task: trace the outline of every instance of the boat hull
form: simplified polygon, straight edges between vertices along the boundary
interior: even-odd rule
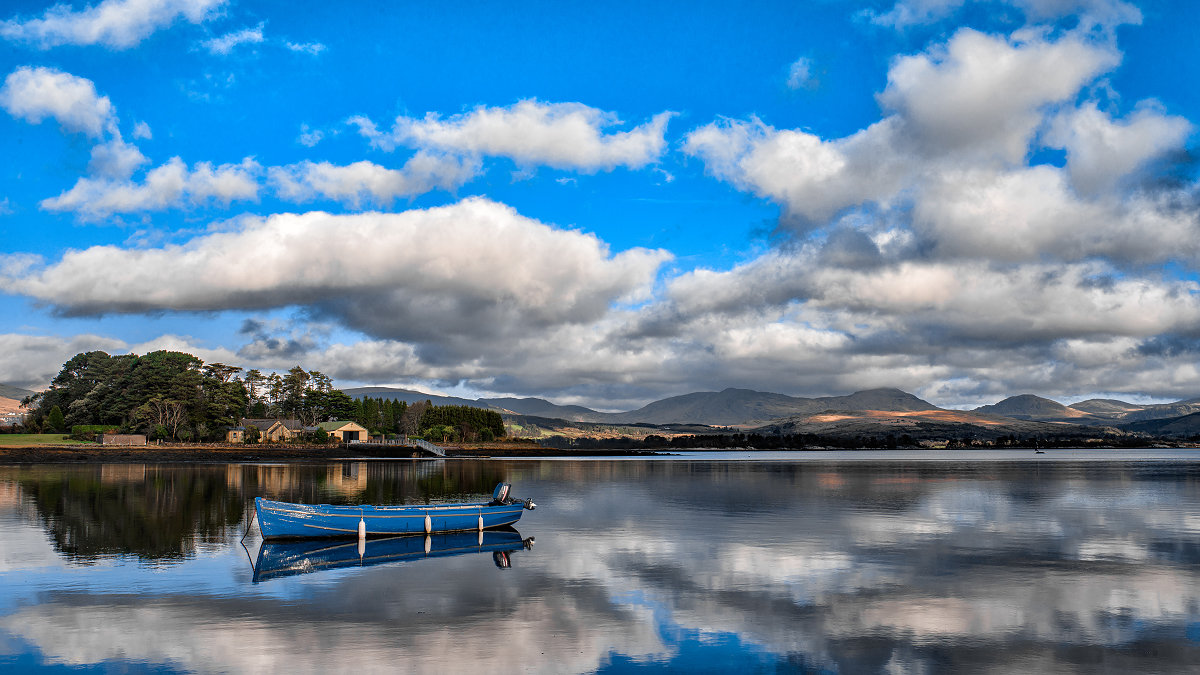
[[[330,537],[359,537],[361,522],[367,536],[381,536],[488,529],[512,525],[520,519],[524,506],[520,503],[496,506],[480,503],[415,506],[361,506],[311,505],[272,501],[260,497],[255,499],[255,508],[263,539]]]

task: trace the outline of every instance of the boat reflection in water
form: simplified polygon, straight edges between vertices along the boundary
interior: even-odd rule
[[[331,541],[327,540],[296,540],[280,542],[267,541],[263,543],[259,551],[253,577],[255,583],[272,579],[346,567],[363,567],[395,562],[491,552],[495,565],[503,570],[511,567],[510,553],[533,548],[534,537],[523,539],[518,531],[508,528],[490,530],[401,536],[388,538]]]

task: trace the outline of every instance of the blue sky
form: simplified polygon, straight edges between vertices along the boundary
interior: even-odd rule
[[[897,386],[945,406],[973,405],[1028,391],[1070,402],[1094,396],[1155,401],[1200,396],[1197,187],[1192,155],[1198,111],[1195,10],[1188,3],[1103,0],[902,0],[867,3],[554,3],[364,4],[240,2],[232,0],[107,0],[98,4],[7,3],[0,19],[0,303],[0,381],[38,389],[77,351],[183,349],[209,360],[279,371],[298,364],[331,375],[340,385],[381,384],[474,395],[519,395],[617,410],[669,395],[735,386],[800,395],[839,394],[876,386]]]

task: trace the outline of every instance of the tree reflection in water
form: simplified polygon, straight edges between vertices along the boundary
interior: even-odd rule
[[[424,462],[354,462],[312,465],[164,465],[118,464],[0,468],[0,481],[16,484],[24,498],[31,503],[57,551],[77,564],[88,564],[104,556],[133,555],[146,560],[169,562],[191,558],[199,543],[223,541],[228,529],[244,525],[253,512],[248,505],[255,496],[310,503],[374,504],[429,503],[486,497],[504,476],[494,465],[477,462],[447,470],[444,461]]]

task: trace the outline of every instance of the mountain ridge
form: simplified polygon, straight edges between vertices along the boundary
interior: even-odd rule
[[[737,388],[727,388],[719,392],[693,392],[652,402],[635,410],[612,413],[599,412],[582,406],[561,406],[539,398],[518,398],[510,397],[470,399],[432,395],[412,390],[383,387],[365,387],[343,390],[352,397],[361,398],[365,396],[413,402],[429,400],[438,405],[473,405],[516,414],[554,418],[578,422],[617,424],[675,424],[742,425],[829,410],[878,410],[898,412],[933,411],[941,409],[911,394],[895,388],[879,388],[860,391],[849,395],[809,398]]]
[[[1083,410],[1071,408],[1055,401],[1032,394],[1021,394],[1006,398],[994,404],[977,407],[972,412],[983,414],[997,415],[1014,419],[1034,421],[1042,421],[1065,420],[1077,421],[1081,418],[1091,417],[1091,413]]]
[[[808,424],[843,426],[853,424],[858,425],[890,418],[897,424],[994,426],[999,424],[1034,433],[1035,427],[1025,428],[1025,423],[1065,424],[1142,431],[1133,423],[1173,419],[1200,412],[1200,397],[1163,404],[1135,404],[1115,399],[1088,399],[1068,406],[1034,394],[1019,394],[966,412],[943,409],[898,388],[875,388],[844,395],[806,398],[732,387],[717,391],[692,392],[654,401],[634,410],[619,412],[601,412],[579,405],[562,406],[540,398],[501,397],[473,399],[435,395],[408,389],[381,387],[364,387],[344,390],[354,398],[369,396],[414,402],[429,400],[438,405],[464,405],[489,408],[502,413],[592,424],[649,424],[653,425],[692,424],[749,428],[783,424],[794,426],[805,418],[813,419]],[[970,413],[971,419],[958,419],[958,413]],[[1048,428],[1037,427],[1036,431],[1045,432]]]
[[[19,401],[25,397],[33,395],[35,392],[19,387],[2,383],[0,383],[0,397],[14,399]]]

